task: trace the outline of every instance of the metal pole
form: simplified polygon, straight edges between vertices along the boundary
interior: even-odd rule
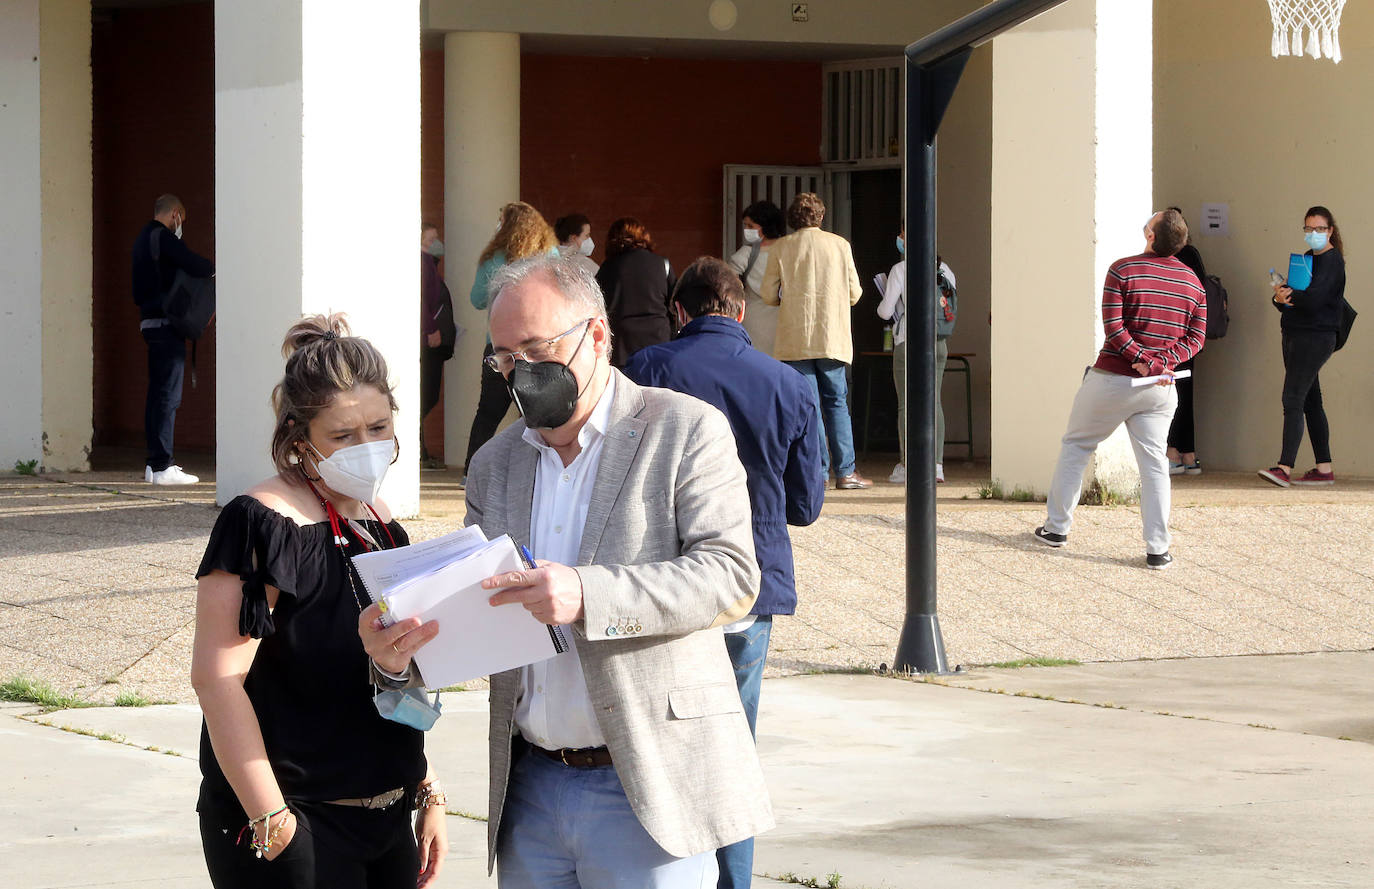
[[[906,388],[907,392],[906,441],[906,617],[896,653],[894,670],[932,673],[949,672],[936,611],[935,408],[935,324],[936,286],[935,147],[930,119],[932,77],[908,57],[906,64],[906,204],[907,236]]]
[[[936,133],[972,48],[1065,0],[996,0],[906,48],[906,115],[905,144],[907,245],[906,386],[907,400],[906,455],[906,614],[894,661],[894,670],[927,673],[949,673],[937,614],[936,525],[934,465],[935,449],[935,310],[939,300],[936,284]]]

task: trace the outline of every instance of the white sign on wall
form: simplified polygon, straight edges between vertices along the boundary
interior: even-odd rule
[[[1223,236],[1229,236],[1229,204],[1223,203],[1204,203],[1201,207],[1201,233],[1206,235]]]

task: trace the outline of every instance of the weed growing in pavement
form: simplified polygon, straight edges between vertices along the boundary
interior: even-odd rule
[[[463,818],[474,821],[487,822],[489,820],[487,816],[475,814],[464,810],[452,809],[446,809],[445,814]]]
[[[1071,659],[1048,657],[1029,657],[1015,660],[980,665],[987,668],[1008,669],[1014,669],[1028,667],[1078,666],[1082,663],[1075,659]]]
[[[14,466],[14,470],[18,475],[32,476],[36,475],[39,462],[36,458],[31,460],[16,460]]]
[[[95,706],[94,704],[59,692],[46,682],[18,674],[0,683],[0,700],[37,704],[46,712]]]
[[[993,499],[1000,500],[1005,499],[1004,494],[1003,486],[1000,480],[994,479],[977,485],[976,491],[978,498],[984,500]]]
[[[1016,486],[1007,499],[1016,502],[1031,502],[1041,499],[1032,489]]]
[[[1080,498],[1080,505],[1113,507],[1132,505],[1139,503],[1139,492],[1138,488],[1128,492],[1124,492],[1102,484],[1100,480],[1094,479],[1093,483],[1086,489]]]
[[[118,693],[113,702],[114,706],[119,707],[144,707],[156,704],[172,703],[168,701],[156,701],[148,699],[140,692],[132,690],[126,690]]]
[[[823,886],[829,889],[841,889],[842,875],[837,872],[832,872],[827,875],[823,884],[815,877],[801,877],[792,872],[787,872],[776,876],[764,874],[765,878],[771,879],[781,882],[806,887],[810,889],[819,889]]]

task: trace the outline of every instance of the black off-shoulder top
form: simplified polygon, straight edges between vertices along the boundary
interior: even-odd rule
[[[244,588],[238,623],[239,634],[262,639],[244,685],[259,720],[268,758],[286,799],[314,801],[373,796],[400,786],[412,789],[426,774],[422,732],[382,718],[374,708],[368,661],[356,629],[360,609],[350,587],[345,558],[336,546],[328,521],[302,526],[245,494],[225,506],[211,534],[197,579],[219,569],[240,577]],[[218,763],[203,722],[199,754],[203,779],[197,810],[233,821],[247,819]],[[409,539],[398,522],[389,523],[390,539],[375,520],[363,523],[381,545],[405,545]],[[274,610],[267,607],[266,586],[281,590]],[[361,585],[356,592],[365,606],[369,599]],[[349,555],[361,551],[350,538]]]

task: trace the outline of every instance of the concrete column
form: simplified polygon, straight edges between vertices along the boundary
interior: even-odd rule
[[[419,273],[415,237],[419,216],[419,9],[416,0],[380,4],[353,0],[217,0],[215,28],[216,100],[216,246],[218,286],[217,500],[222,504],[272,472],[269,449],[273,418],[267,401],[284,368],[279,345],[288,326],[303,313],[347,312],[353,332],[372,341],[385,354],[400,410],[396,422],[402,445],[401,459],[390,469],[383,495],[395,514],[408,517],[418,511],[418,462],[413,432],[418,422]]]
[[[1092,363],[1103,342],[1100,307],[1103,277],[1112,260],[1143,251],[1142,229],[1152,210],[1152,6],[1150,0],[1073,0],[1000,37],[993,43],[992,186],[992,475],[1009,490],[1018,485],[1043,494],[1048,488],[1072,403],[1085,367]],[[1138,485],[1138,474],[1124,428],[1100,446],[1090,474],[1115,491],[1133,491]]]
[[[21,461],[34,461],[49,470],[87,470],[92,416],[91,313],[91,156],[90,3],[71,0],[0,0],[0,173],[0,315],[0,378],[5,381],[0,398],[0,471],[8,471]]]
[[[445,189],[446,281],[452,293],[457,321],[466,331],[457,344],[454,359],[445,365],[444,408],[446,464],[462,467],[479,393],[481,356],[486,342],[486,313],[474,309],[469,299],[479,254],[491,237],[502,205],[519,198],[520,76],[520,35],[505,33],[452,32],[445,35]]]

